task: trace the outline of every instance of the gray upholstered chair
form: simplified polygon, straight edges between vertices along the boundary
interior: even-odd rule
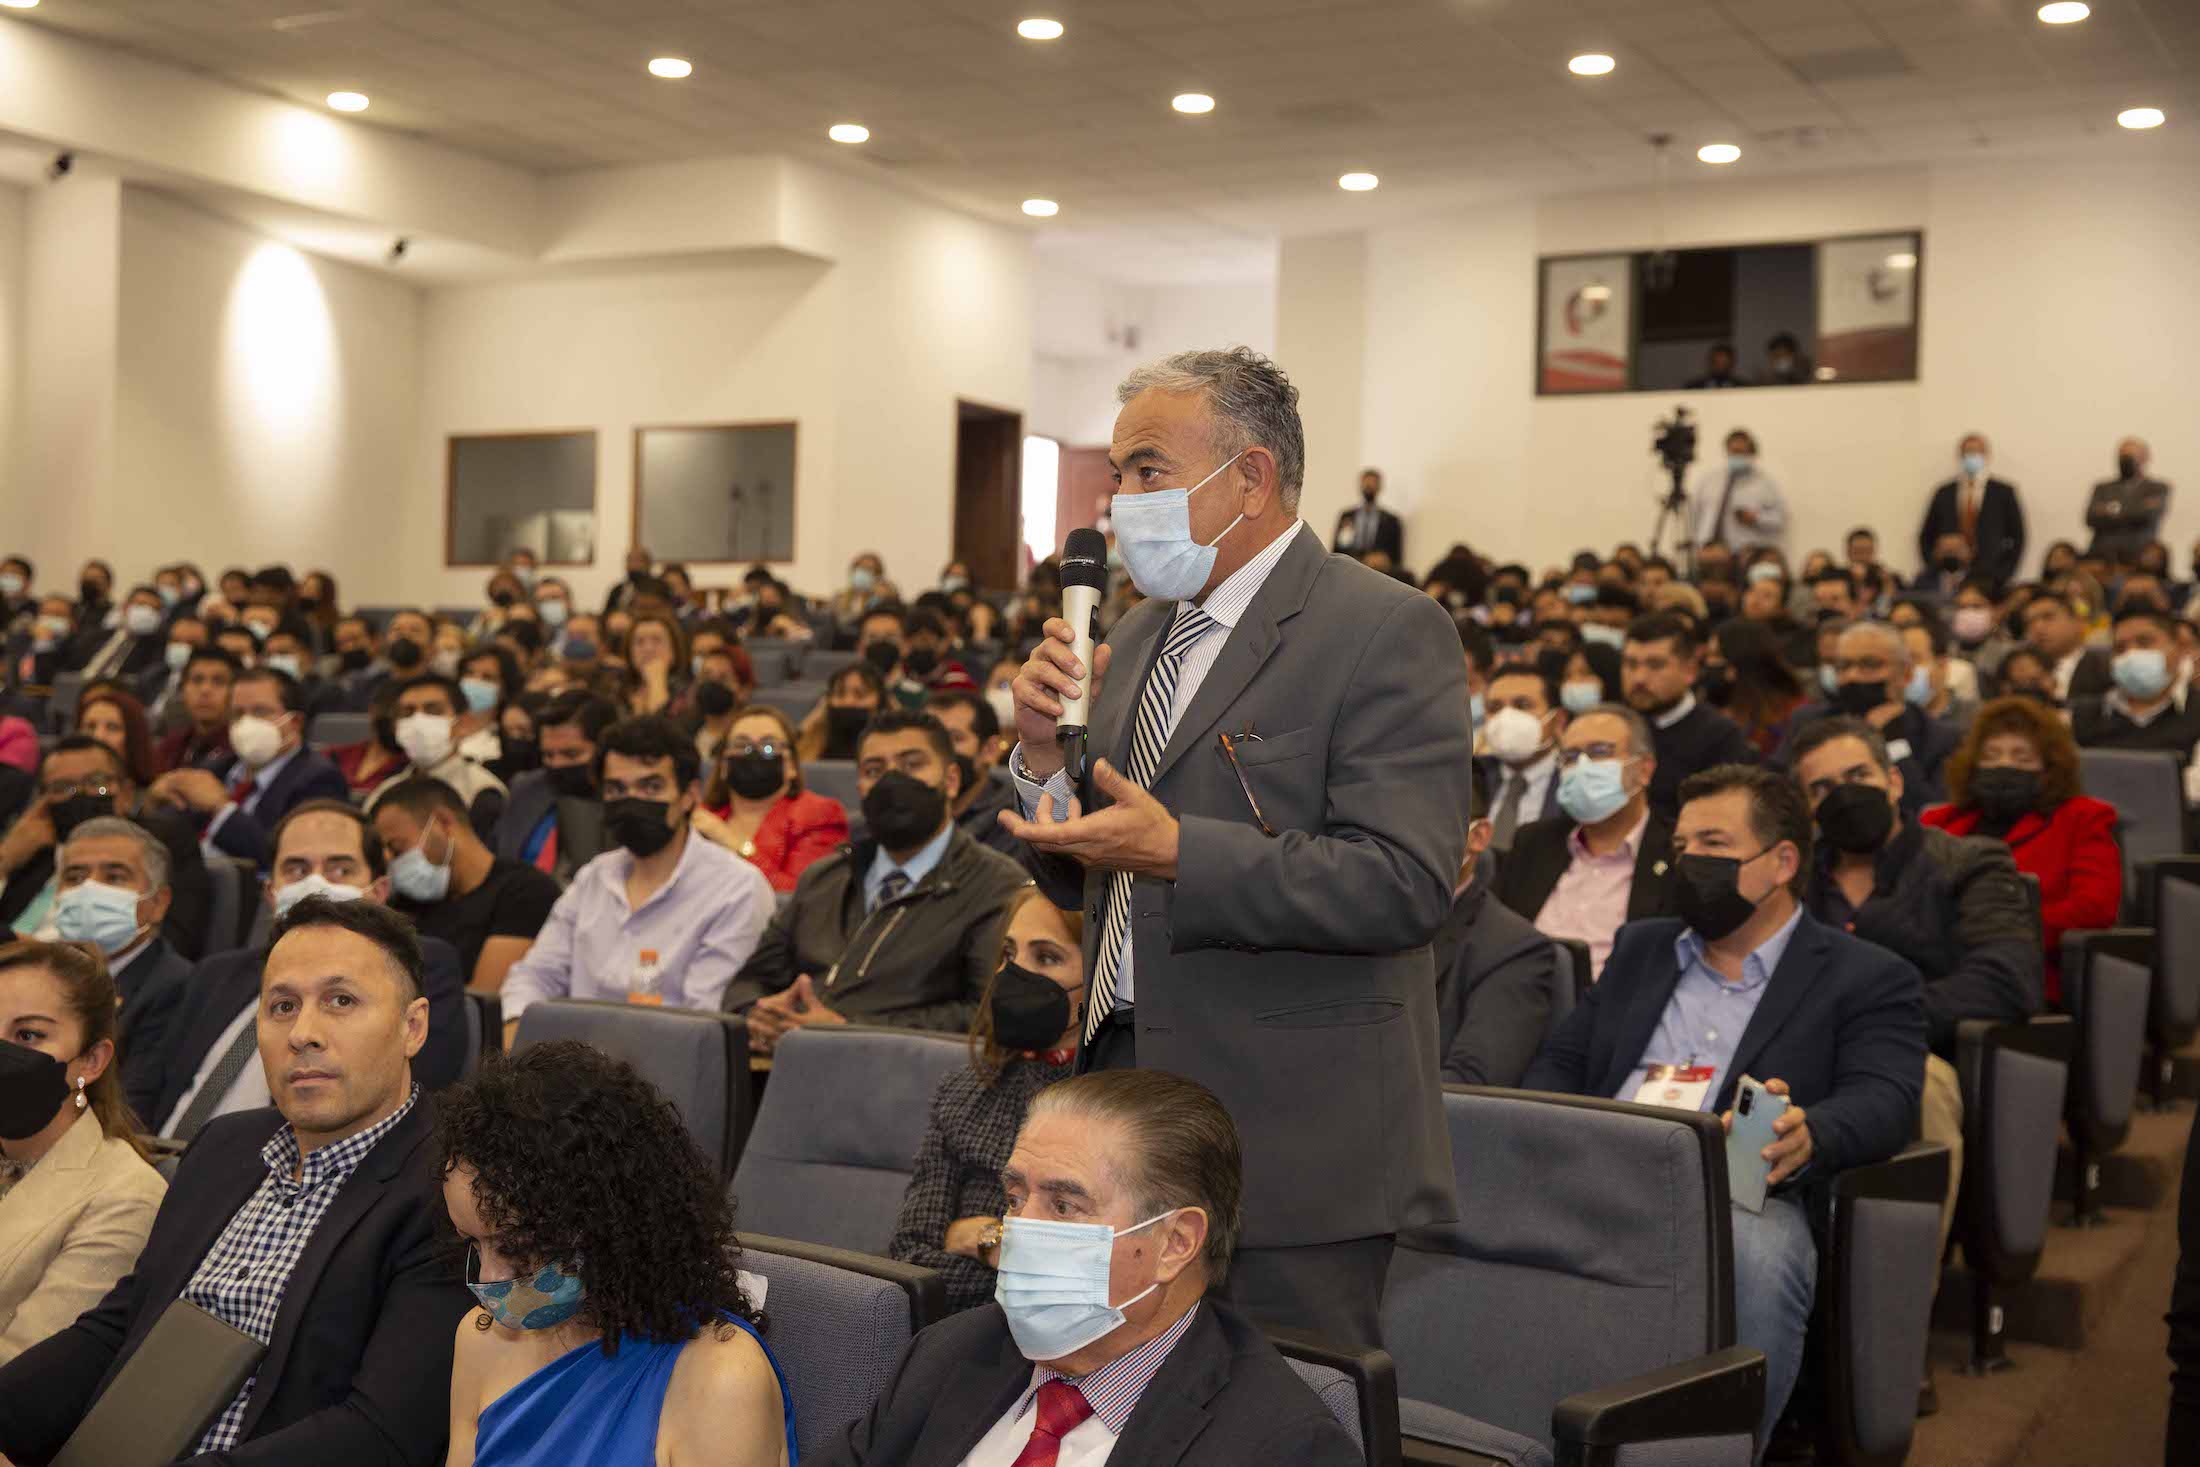
[[[1765,1366],[1760,1353],[1734,1347],[1733,1272],[1724,1136],[1715,1116],[1587,1098],[1448,1086],[1443,1101],[1458,1183],[1460,1222],[1401,1236],[1382,1301],[1382,1330],[1396,1365],[1408,1459],[1549,1467],[1555,1447],[1571,1462],[1612,1464],[1689,1463],[1693,1467],[1748,1467],[1764,1398]]]
[[[1331,1346],[1294,1331],[1271,1329],[1268,1336],[1298,1376],[1321,1401],[1360,1448],[1369,1467],[1399,1467],[1401,1455],[1398,1397],[1394,1364],[1386,1352],[1379,1350],[1352,1351]]]
[[[2118,814],[2116,834],[2124,857],[2123,920],[2138,920],[2142,901],[2139,863],[2182,854],[2184,802],[2181,763],[2176,755],[2165,751],[2085,748],[2078,750],[2081,786],[2089,795],[2115,806]]]
[[[1587,943],[1579,939],[1553,939],[1559,954],[1559,963],[1545,1038],[1555,1033],[1592,986],[1592,956]]]
[[[806,790],[837,800],[854,818],[860,810],[860,799],[857,789],[858,776],[856,762],[849,760],[814,760],[803,765],[802,773]]]
[[[822,1449],[866,1413],[890,1381],[902,1353],[914,1334],[945,1315],[945,1288],[936,1271],[890,1260],[745,1231],[739,1237],[742,1270],[766,1279],[767,1337],[795,1397],[797,1442],[804,1458]]]
[[[782,1038],[774,1053],[772,1073],[733,1181],[743,1225],[762,1232],[870,1254],[886,1254],[938,1085],[949,1072],[970,1061],[965,1037],[914,1030],[847,1025],[801,1027]]]
[[[363,742],[373,734],[372,715],[368,713],[339,711],[319,714],[313,718],[308,728],[306,743],[315,751]]]
[[[265,906],[260,900],[260,877],[257,867],[251,861],[224,855],[207,857],[210,896],[206,952],[210,954],[234,949],[246,940],[248,929]]]
[[[559,1000],[534,1003],[521,1016],[513,1050],[552,1040],[579,1040],[629,1064],[674,1104],[701,1149],[726,1176],[739,1156],[748,1128],[751,1088],[744,1021],[719,1013],[610,1002]]]
[[[2063,1000],[2076,1025],[2072,1074],[2067,1096],[2065,1118],[2073,1147],[2072,1225],[2085,1226],[2100,1220],[2098,1159],[2120,1147],[2128,1131],[2141,1075],[2156,946],[2154,930],[2143,927],[2066,932],[2062,948]]]
[[[2172,1057],[2200,1032],[2200,856],[2186,856],[2141,863],[2142,921],[2150,921],[2157,931],[2158,943],[2147,1025],[2148,1060],[2144,1079],[2157,1109],[2166,1106],[2171,1096]]]
[[[2007,1363],[2001,1335],[2000,1293],[2032,1278],[2050,1225],[2061,1118],[2064,1112],[2075,1028],[2068,1016],[2053,1015],[2017,1023],[1963,1022],[1958,1025],[1956,1066],[1964,1105],[1964,1170],[1956,1230],[1973,1283],[1973,1370],[1985,1373]]]

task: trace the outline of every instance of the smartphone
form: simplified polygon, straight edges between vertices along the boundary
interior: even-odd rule
[[[1788,1098],[1768,1092],[1761,1083],[1746,1075],[1738,1081],[1733,1118],[1726,1145],[1731,1201],[1755,1214],[1763,1211],[1771,1165],[1760,1153],[1778,1138],[1773,1125],[1789,1106]]]

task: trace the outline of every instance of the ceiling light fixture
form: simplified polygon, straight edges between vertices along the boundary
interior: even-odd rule
[[[0,5],[9,8],[24,10],[35,8],[40,0],[0,0]]]
[[[1048,41],[1058,39],[1064,34],[1064,26],[1060,21],[1048,18],[1032,17],[1020,21],[1017,27],[1018,35],[1025,39],[1036,41]]]
[[[1216,103],[1212,96],[1200,93],[1186,93],[1178,95],[1172,99],[1172,107],[1179,113],[1190,115],[1201,115],[1213,112]]]
[[[2083,21],[2090,16],[2090,6],[2081,0],[2053,0],[2053,3],[2044,4],[2037,11],[2038,19],[2043,23],[2051,25],[2067,25]]]
[[[2153,107],[2138,107],[2121,111],[2117,117],[2118,124],[2126,129],[2143,130],[2161,126],[2165,120],[2165,114],[2161,109]]]
[[[1888,255],[1883,262],[1887,269],[1899,271],[1915,270],[1919,261],[1916,253],[1904,251]]]
[[[369,108],[370,100],[365,94],[354,91],[338,91],[327,94],[326,105],[335,110],[351,113],[363,112]]]
[[[1586,76],[1599,76],[1611,73],[1616,65],[1614,58],[1603,53],[1588,53],[1575,56],[1568,63],[1569,70],[1575,75]]]
[[[1025,215],[1037,218],[1051,218],[1059,213],[1059,205],[1055,200],[1040,198],[1031,198],[1023,201],[1021,207]]]
[[[839,123],[831,126],[828,131],[829,138],[834,142],[846,144],[858,144],[867,141],[870,135],[868,128],[860,124],[852,123]]]
[[[1348,172],[1339,177],[1338,186],[1345,191],[1358,192],[1372,191],[1378,187],[1379,177],[1372,172]]]
[[[1736,145],[1729,143],[1710,143],[1699,148],[1697,154],[1700,161],[1707,164],[1720,165],[1730,164],[1738,160],[1741,155],[1741,149]]]
[[[692,63],[685,58],[666,56],[652,59],[648,64],[648,71],[654,76],[665,79],[683,79],[689,77],[693,70]]]

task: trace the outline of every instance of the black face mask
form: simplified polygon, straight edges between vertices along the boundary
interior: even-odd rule
[[[1888,685],[1883,679],[1872,681],[1839,683],[1834,690],[1833,701],[1841,711],[1852,716],[1861,717],[1888,702]]]
[[[406,638],[396,638],[387,645],[386,658],[392,668],[402,671],[408,671],[419,666],[424,660],[424,653],[417,644]]]
[[[966,795],[977,787],[977,783],[982,776],[973,757],[956,754],[955,763],[960,773],[960,791]]]
[[[1970,781],[1970,795],[1987,821],[1998,826],[2012,825],[2024,815],[2037,809],[2040,798],[2041,777],[2037,771],[2008,767],[1975,770]]]
[[[509,608],[517,599],[514,593],[508,589],[500,589],[491,593],[491,603],[500,608]]]
[[[1676,866],[1681,879],[1675,900],[1680,917],[1706,941],[1719,941],[1734,932],[1753,916],[1758,906],[1740,893],[1738,886],[1741,859],[1688,853],[1677,858]]]
[[[87,579],[79,582],[80,599],[87,604],[101,602],[105,600],[103,589],[95,582]]]
[[[627,574],[627,579],[630,585],[638,586],[649,577],[650,573],[647,568],[629,570]]]
[[[2120,478],[2126,480],[2135,479],[2139,475],[2140,467],[2137,457],[2129,454],[2118,454],[2117,465]]]
[[[1817,807],[1816,820],[1828,843],[1838,851],[1849,854],[1863,854],[1877,851],[1885,844],[1894,824],[1894,810],[1888,800],[1886,790],[1867,784],[1843,784],[1827,794]]]
[[[902,660],[906,670],[911,675],[921,679],[929,676],[939,665],[940,658],[937,650],[922,648],[907,651]]]
[[[875,715],[875,710],[857,707],[827,707],[827,738],[823,757],[836,760],[853,760],[862,733]]]
[[[624,797],[605,802],[604,824],[606,832],[620,845],[638,857],[646,858],[655,855],[668,845],[677,831],[668,821],[673,802],[632,797]]]
[[[698,709],[707,717],[713,718],[722,717],[732,712],[736,702],[733,690],[723,684],[713,681],[704,681],[696,685],[695,693]]]
[[[554,792],[561,798],[590,799],[596,794],[591,764],[583,763],[544,767],[547,779]]]
[[[747,753],[731,755],[724,762],[725,781],[735,795],[745,799],[761,800],[777,794],[786,780],[785,765],[781,758],[756,750]]]
[[[1962,557],[1955,555],[1942,555],[1936,559],[1935,564],[1940,571],[1947,574],[1956,574],[1965,568],[1966,563]]]
[[[1003,1049],[1015,1051],[1042,1051],[1054,1045],[1071,1025],[1073,1010],[1070,994],[1053,981],[1010,961],[997,974],[989,1003],[994,1039]]]
[[[403,752],[396,739],[394,717],[389,715],[378,715],[372,720],[375,740],[386,752],[393,754],[402,754]]]
[[[920,846],[938,832],[947,812],[945,791],[899,770],[890,770],[875,781],[861,799],[861,808],[868,830],[888,851],[907,850]]]
[[[1731,702],[1734,691],[1734,681],[1731,667],[1705,668],[1699,682],[1699,690],[1707,702],[1716,707],[1725,707]]]
[[[70,1088],[65,1064],[42,1051],[0,1040],[0,1138],[19,1142],[36,1135],[50,1124],[68,1098]]]
[[[56,833],[57,843],[66,842],[75,829],[86,821],[115,813],[112,798],[80,793],[49,806],[49,817]]]
[[[505,737],[500,740],[503,762],[509,771],[514,774],[532,771],[540,766],[539,744],[536,740]]]
[[[902,653],[896,645],[890,642],[874,642],[865,647],[864,659],[884,677],[889,675],[902,660]]]
[[[339,665],[343,671],[356,673],[363,670],[371,664],[371,654],[366,648],[352,648],[339,654]]]

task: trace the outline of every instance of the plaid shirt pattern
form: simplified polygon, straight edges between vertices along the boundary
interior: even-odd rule
[[[1040,1388],[1053,1380],[1063,1380],[1078,1387],[1111,1435],[1120,1437],[1143,1393],[1198,1312],[1197,1303],[1162,1334],[1100,1370],[1083,1377],[1064,1375],[1044,1365],[1035,1365],[1032,1383],[1014,1413],[1020,1418],[1030,1411]]]
[[[293,1129],[285,1123],[261,1148],[269,1176],[230,1220],[181,1296],[266,1345],[270,1343],[289,1279],[312,1236],[346,1181],[370,1152],[414,1107],[421,1093],[416,1083],[405,1102],[390,1117],[346,1140],[318,1149],[302,1159]],[[225,1452],[238,1444],[256,1375],[248,1380],[198,1443],[199,1454]]]

